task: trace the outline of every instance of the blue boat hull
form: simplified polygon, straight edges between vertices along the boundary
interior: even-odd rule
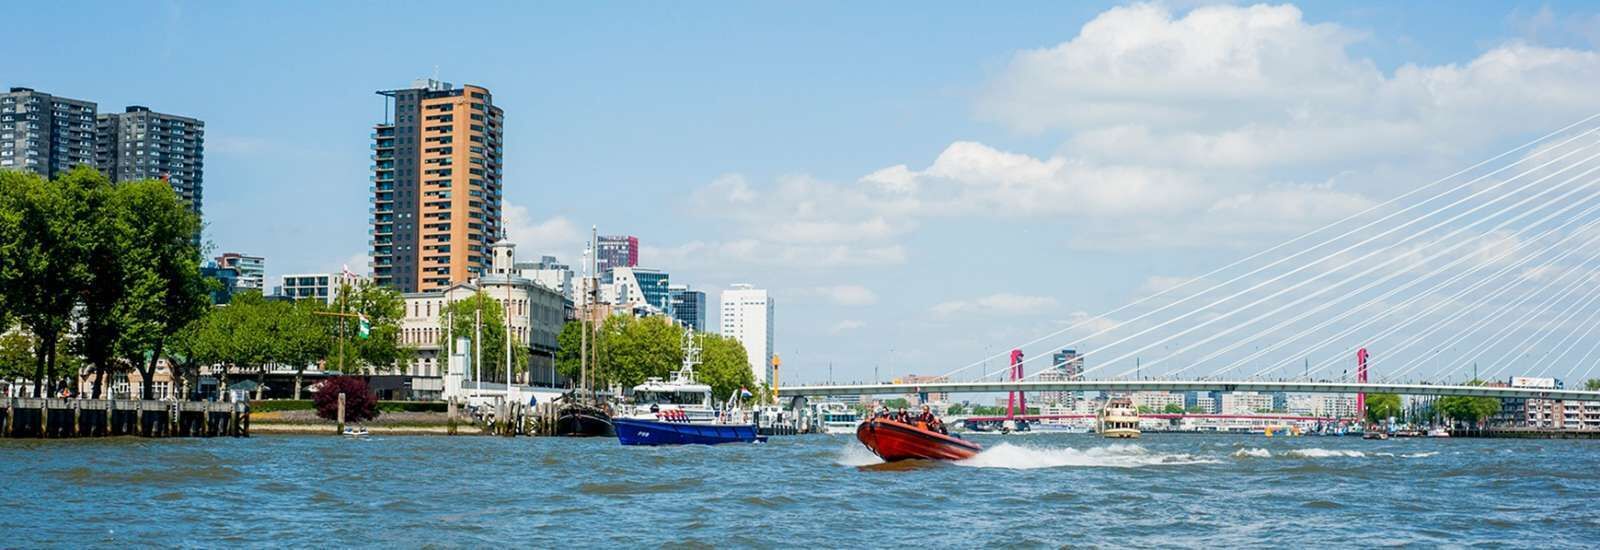
[[[619,418],[613,418],[613,425],[621,445],[684,445],[689,444],[712,445],[726,443],[747,443],[766,439],[757,435],[756,425],[714,425],[681,423]]]

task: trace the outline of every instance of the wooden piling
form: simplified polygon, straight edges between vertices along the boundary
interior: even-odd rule
[[[345,408],[346,398],[344,393],[340,392],[338,395],[337,406],[337,433],[342,435],[345,430]]]
[[[458,410],[456,401],[453,396],[448,402],[447,407],[447,435],[457,435],[457,430],[458,418],[457,420]]]

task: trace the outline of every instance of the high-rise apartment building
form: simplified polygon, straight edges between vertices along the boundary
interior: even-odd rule
[[[201,212],[203,183],[204,123],[198,119],[155,112],[143,106],[128,106],[124,113],[98,114],[94,151],[95,164],[101,172],[114,181],[161,179],[167,181],[178,195],[186,201],[197,214]]]
[[[672,308],[671,314],[680,324],[697,332],[702,332],[706,330],[706,294],[702,291],[693,290],[687,285],[675,285],[669,285],[669,292]]]
[[[261,291],[265,289],[264,257],[246,255],[238,253],[230,252],[218,256],[215,260],[218,267],[228,269],[234,269],[237,273],[236,289],[252,289]]]
[[[608,269],[623,267],[636,267],[639,262],[639,242],[636,236],[598,236],[597,243],[596,269],[600,273],[605,273]]]
[[[429,292],[443,289],[486,273],[490,265],[489,247],[502,235],[503,165],[503,113],[486,88],[467,84],[457,89],[448,83],[424,78],[408,88],[376,92],[386,98],[386,120],[374,128],[371,222],[372,271],[375,282],[406,292]]]
[[[93,102],[59,97],[22,87],[11,87],[8,93],[0,94],[0,169],[28,170],[50,179],[79,165],[95,166],[96,115],[97,105]]]
[[[735,284],[730,289],[722,291],[720,302],[720,334],[738,340],[745,348],[748,360],[757,384],[769,384],[772,377],[774,303],[765,289],[756,289],[747,284]]]

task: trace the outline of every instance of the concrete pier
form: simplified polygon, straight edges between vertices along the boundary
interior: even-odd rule
[[[249,433],[249,406],[245,403],[209,402],[183,402],[144,400],[99,400],[22,398],[0,398],[5,407],[4,417],[0,419],[0,436],[16,438],[58,438],[124,436],[154,437],[247,437]]]

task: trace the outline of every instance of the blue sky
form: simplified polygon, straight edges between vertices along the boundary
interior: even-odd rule
[[[1181,45],[1245,30],[1181,25],[1196,9],[1225,21],[1247,16],[1249,8],[1178,3],[1129,7],[1083,2],[954,3],[473,3],[470,10],[425,3],[57,2],[8,13],[8,42],[33,49],[0,60],[0,82],[98,102],[103,113],[134,104],[204,119],[208,130],[205,201],[207,237],[220,250],[266,255],[270,274],[355,267],[365,251],[369,129],[384,113],[376,91],[428,76],[489,87],[506,113],[506,178],[512,230],[525,258],[547,251],[573,262],[589,225],[642,238],[645,265],[670,269],[674,279],[712,292],[736,281],[766,286],[778,299],[778,351],[785,356],[785,377],[859,379],[896,374],[942,372],[1137,298],[1165,277],[1189,277],[1488,155],[1583,113],[1582,106],[1536,106],[1476,125],[1443,122],[1476,115],[1470,108],[1409,99],[1405,69],[1459,68],[1510,44],[1592,55],[1598,20],[1583,3],[1335,2],[1260,7],[1273,32],[1241,41],[1261,52],[1305,52],[1303,63],[1265,62],[1254,106],[1209,91],[1208,82],[1230,83],[1228,62],[1178,54],[1150,66],[1189,76],[1112,82],[1121,69],[1067,70],[1109,45],[1087,40],[1058,60],[1027,56],[1093,34],[1086,25],[1102,24],[1111,38],[1166,34]],[[1176,160],[1181,144],[1261,127],[1297,134],[1333,128],[1324,142],[1227,161]],[[1240,226],[1212,232],[1163,221],[1262,200],[1270,190],[1299,206],[1293,218],[1228,216]],[[1393,141],[1370,144],[1338,136],[1390,119],[1410,121]],[[1015,185],[973,190],[1047,168],[1066,182],[1008,195]],[[891,180],[917,188],[916,204],[876,194],[859,189]],[[1104,185],[1110,190],[1078,204],[1072,185]],[[1576,70],[1558,83],[1581,89],[1593,76]],[[1296,91],[1290,84],[1331,75],[1324,87]]]

